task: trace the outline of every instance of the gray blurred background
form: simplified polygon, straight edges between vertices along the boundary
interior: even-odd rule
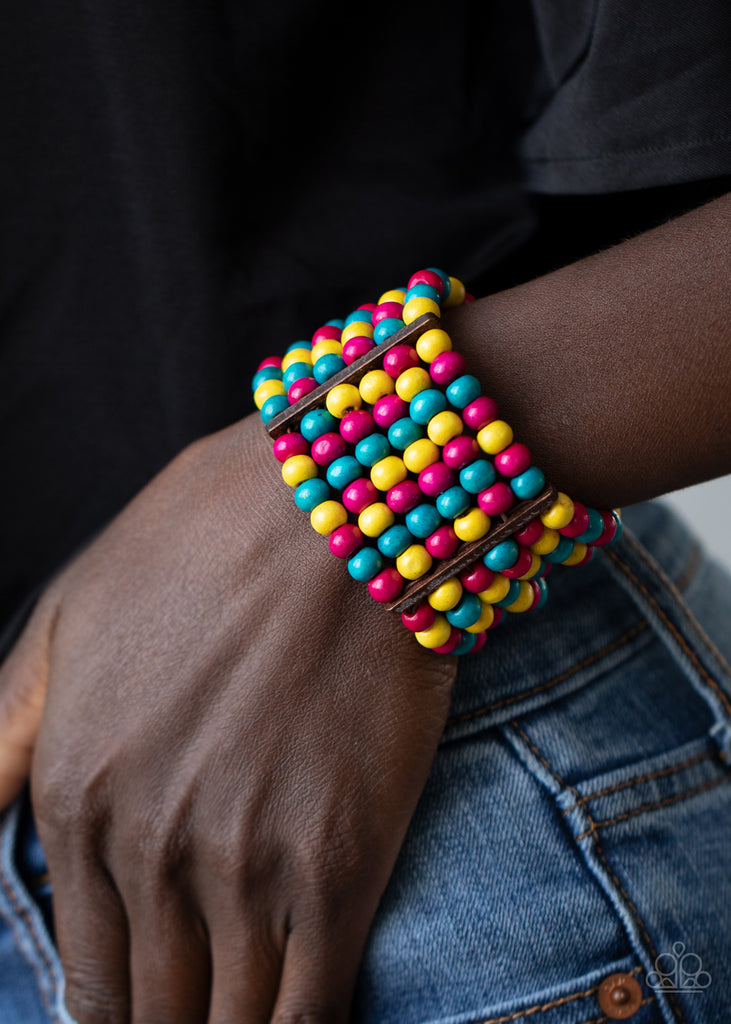
[[[684,517],[694,531],[710,550],[731,570],[731,476],[726,476],[715,480],[666,495],[662,500],[669,504]]]

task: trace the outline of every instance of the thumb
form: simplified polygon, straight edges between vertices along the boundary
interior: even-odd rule
[[[26,627],[0,668],[0,810],[4,809],[22,789],[28,778],[35,744],[44,707],[47,686],[51,641],[59,609],[55,602],[42,599]]]

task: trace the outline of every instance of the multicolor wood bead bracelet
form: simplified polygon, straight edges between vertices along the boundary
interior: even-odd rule
[[[459,280],[431,267],[413,274],[406,288],[395,288],[350,313],[344,320],[331,320],[314,332],[311,341],[296,341],[283,356],[264,359],[253,379],[254,399],[268,430],[285,482],[294,488],[295,505],[309,513],[313,529],[329,538],[330,551],[346,561],[351,577],[366,583],[372,597],[400,616],[420,644],[439,653],[464,654],[482,649],[488,630],[498,626],[505,613],[521,613],[542,606],[548,593],[545,577],[553,564],[580,566],[622,533],[619,510],[600,511],[574,501],[548,484],[524,443],[515,440],[510,424],[499,418],[497,406],[471,374],[439,321],[441,310],[473,300]]]

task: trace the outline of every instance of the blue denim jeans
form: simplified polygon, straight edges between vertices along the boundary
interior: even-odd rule
[[[597,1024],[620,1018],[639,1024],[719,1024],[731,1018],[731,581],[661,501],[627,509],[625,537],[582,569],[554,569],[546,608],[501,624],[479,656],[463,658],[447,726],[429,779],[371,932],[356,993],[353,1018],[360,1024]],[[0,834],[0,1020],[5,1024],[65,1024],[62,971],[55,951],[45,867],[26,801],[21,800],[4,816]]]

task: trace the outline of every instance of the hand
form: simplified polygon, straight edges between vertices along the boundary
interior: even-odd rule
[[[172,462],[52,584],[0,674],[0,731],[15,741],[16,766],[32,750],[34,722],[43,711],[32,769],[32,800],[53,883],[58,942],[66,974],[68,1010],[83,1024],[229,1024],[233,1021],[346,1021],[363,944],[431,764],[447,712],[456,661],[424,651],[335,560],[287,493],[257,418],[251,418],[193,445]]]

